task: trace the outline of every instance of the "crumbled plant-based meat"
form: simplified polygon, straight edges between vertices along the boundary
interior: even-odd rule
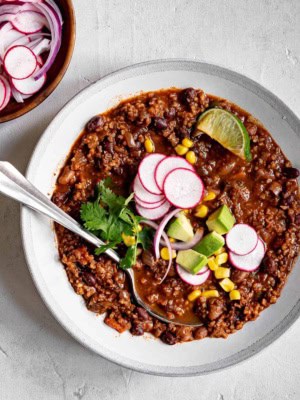
[[[135,267],[136,284],[143,298],[170,318],[175,318],[184,322],[199,321],[204,324],[196,328],[163,323],[152,317],[142,308],[133,303],[125,274],[114,262],[104,255],[95,256],[93,247],[61,226],[56,225],[60,258],[65,267],[68,278],[76,293],[82,295],[89,310],[99,314],[106,314],[104,323],[120,332],[129,331],[134,335],[142,335],[148,331],[168,345],[211,337],[225,337],[242,328],[246,322],[256,319],[261,311],[277,300],[299,252],[299,237],[300,209],[297,179],[299,171],[292,166],[265,128],[250,115],[229,101],[207,95],[200,89],[188,88],[183,90],[173,89],[143,94],[125,101],[102,115],[92,118],[87,124],[85,130],[75,143],[58,179],[52,201],[80,222],[79,212],[81,204],[93,198],[96,183],[107,176],[112,179],[118,194],[130,195],[130,187],[140,162],[145,155],[144,142],[146,137],[152,140],[156,152],[168,155],[176,154],[174,147],[185,137],[193,139],[194,145],[193,150],[197,156],[196,169],[207,189],[214,191],[217,195],[214,201],[207,203],[210,212],[222,204],[227,204],[233,212],[237,221],[253,226],[265,242],[267,247],[265,258],[257,271],[251,273],[237,270],[231,267],[231,277],[240,293],[242,299],[230,302],[228,294],[220,290],[219,282],[212,276],[200,287],[192,287],[181,280],[177,274],[174,262],[164,283],[158,284],[165,271],[167,263],[162,260],[155,260],[150,251],[142,252]],[[252,162],[246,163],[204,134],[195,135],[193,127],[200,113],[213,106],[231,111],[243,121],[251,139]],[[187,300],[188,293],[196,289],[210,290],[217,289],[220,293],[220,298],[199,297],[193,304]],[[195,230],[199,227],[199,222],[195,218],[192,222]]]

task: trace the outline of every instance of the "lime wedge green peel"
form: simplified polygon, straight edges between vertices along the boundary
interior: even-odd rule
[[[214,108],[206,111],[199,116],[197,123],[197,130],[205,133],[218,142],[224,147],[239,157],[247,161],[251,161],[250,139],[247,130],[241,121],[234,115],[228,111],[222,109]]]

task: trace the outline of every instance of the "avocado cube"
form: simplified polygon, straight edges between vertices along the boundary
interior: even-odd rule
[[[214,212],[210,215],[206,222],[207,226],[210,231],[214,231],[221,235],[225,234],[226,233],[232,228],[235,223],[235,219],[229,208],[225,205],[223,205],[220,207]]]
[[[214,231],[204,236],[201,240],[193,249],[193,250],[206,256],[206,257],[210,257],[212,255],[217,251],[224,246],[225,242],[224,238],[219,234]]]
[[[187,250],[182,250],[178,252],[176,260],[178,264],[190,273],[193,274],[197,274],[207,263],[207,257],[191,249]]]
[[[193,229],[190,220],[183,214],[185,213],[180,212],[178,216],[175,220],[171,222],[167,231],[168,236],[175,239],[186,242],[192,239],[194,235]]]

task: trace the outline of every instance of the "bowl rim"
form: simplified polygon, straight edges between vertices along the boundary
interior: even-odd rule
[[[46,296],[47,289],[38,278],[32,266],[33,258],[26,240],[26,231],[28,214],[25,206],[21,208],[21,231],[23,247],[28,268],[37,289],[45,304],[55,318],[71,336],[88,349],[114,363],[138,372],[161,376],[182,377],[204,375],[226,369],[250,359],[268,347],[290,328],[300,315],[300,299],[289,312],[271,331],[251,345],[231,356],[225,358],[220,361],[200,366],[182,367],[150,366],[116,354],[109,350],[98,351],[86,341],[85,336],[77,327],[70,326],[71,319],[58,315],[60,311],[49,300]],[[108,74],[82,90],[66,103],[62,109],[56,116],[43,133],[34,150],[27,168],[26,176],[30,179],[31,174],[35,168],[34,164],[39,154],[51,138],[51,132],[54,127],[59,125],[66,115],[81,102],[87,94],[92,95],[112,83],[134,76],[136,70],[147,72],[161,71],[163,69],[200,71],[219,76],[238,84],[251,91],[268,103],[276,112],[286,117],[286,121],[300,139],[300,121],[294,112],[273,93],[252,79],[231,69],[219,65],[188,59],[177,58],[173,59],[165,59],[153,60],[128,66]]]
[[[65,75],[71,62],[75,46],[76,36],[76,18],[74,6],[72,0],[66,0],[70,11],[70,15],[68,16],[70,19],[71,33],[71,37],[70,44],[67,51],[65,59],[59,72],[60,76],[59,79],[54,79],[45,90],[40,92],[34,101],[29,102],[26,106],[4,116],[0,116],[0,123],[11,121],[20,117],[26,114],[31,111],[37,107],[47,99],[54,91],[61,82]]]

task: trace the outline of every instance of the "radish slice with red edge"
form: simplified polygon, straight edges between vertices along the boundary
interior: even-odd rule
[[[226,244],[229,249],[233,252],[238,255],[244,255],[248,254],[254,250],[257,244],[258,240],[258,236],[255,230],[250,225],[240,223],[235,225],[226,235]]]
[[[250,272],[254,271],[258,269],[264,257],[265,253],[265,245],[263,241],[259,238],[258,239],[257,245],[253,251],[246,255],[238,255],[234,253],[231,250],[229,253],[229,260],[232,265],[238,269],[244,271]]]
[[[202,284],[205,283],[210,276],[212,272],[208,269],[206,272],[196,275],[191,274],[179,265],[177,263],[176,268],[177,272],[179,276],[184,282],[193,286],[197,286]]]
[[[154,250],[156,259],[158,259],[160,256],[159,248],[160,244],[161,237],[165,227],[170,220],[179,212],[180,212],[180,209],[176,209],[165,215],[165,216],[159,225],[154,237]]]
[[[11,88],[8,82],[5,77],[1,76],[0,75],[0,80],[4,83],[6,91],[5,92],[5,97],[4,101],[1,106],[0,109],[0,111],[4,109],[7,105],[9,102],[11,98]]]
[[[208,272],[209,271],[209,267],[205,266],[201,268],[200,272],[197,273],[197,275],[201,275]]]
[[[42,30],[44,26],[49,27],[49,25],[46,19],[42,13],[35,11],[21,11],[15,15],[11,22],[15,29],[17,29],[19,32],[27,34],[34,33],[38,32]]]
[[[152,153],[154,154],[147,155],[142,161],[139,166],[138,170],[138,174],[140,181],[144,188],[150,192],[150,193],[158,195],[162,194],[162,192],[157,185],[154,176],[155,170],[159,162],[166,157],[165,155],[157,153]]]
[[[204,192],[204,185],[200,177],[195,172],[188,169],[183,168],[179,168],[170,172],[167,176],[164,182],[164,192],[167,199],[173,206],[183,209],[190,209],[194,207],[199,204],[203,196]]]
[[[147,190],[145,189],[140,180],[138,174],[134,180],[133,186],[133,190],[135,194],[135,195],[139,200],[145,203],[150,203],[150,204],[154,203],[158,203],[165,199],[165,196],[162,194],[159,195],[151,193]]]
[[[23,103],[24,101],[24,100],[20,92],[18,92],[12,85],[11,89],[12,91],[12,95],[14,99],[15,99],[17,103]]]
[[[152,209],[156,208],[160,206],[166,201],[164,197],[161,201],[160,201],[157,203],[149,203],[141,201],[138,197],[135,196],[134,198],[136,203],[141,206],[148,209]]]
[[[11,80],[13,85],[16,90],[22,94],[27,95],[32,95],[36,93],[42,88],[45,83],[46,79],[46,75],[43,75],[39,80],[35,80],[31,75],[29,78],[20,80],[14,79]],[[38,64],[37,69],[41,68]]]
[[[162,205],[154,209],[149,209],[139,206],[141,205],[136,204],[136,209],[139,214],[140,215],[145,218],[151,220],[156,220],[161,218],[167,213],[171,206],[169,202],[167,201],[165,201]]]
[[[183,158],[178,156],[169,156],[171,157],[167,157],[159,162],[155,170],[155,179],[156,183],[160,190],[163,190],[163,184],[166,177],[172,170],[179,168],[184,168],[189,169],[194,171],[194,167]]]
[[[6,96],[6,86],[2,79],[1,78],[3,77],[0,77],[0,108],[1,108],[5,100]]]
[[[36,68],[37,64],[37,60],[35,55],[32,50],[27,47],[20,45],[16,45],[18,46],[11,47],[7,52],[4,58],[4,66],[6,71],[8,75],[15,79],[25,79],[31,76],[34,72]]]

